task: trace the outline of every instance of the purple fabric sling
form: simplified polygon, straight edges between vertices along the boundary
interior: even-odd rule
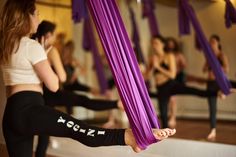
[[[86,4],[85,1],[87,0],[73,0],[71,1],[72,7],[72,18],[75,23],[77,23],[81,21],[81,19],[86,18],[88,17],[88,13],[86,8]]]
[[[145,64],[145,60],[144,57],[140,44],[140,37],[138,28],[135,18],[134,12],[130,6],[129,9],[130,15],[132,27],[132,39],[134,46],[135,53],[137,58],[138,62],[140,62],[144,64]]]
[[[83,49],[87,52],[91,52],[90,51],[88,51],[92,49],[92,45],[91,44],[89,35],[86,33],[88,33],[87,29],[88,30],[85,25],[86,25],[86,20],[89,18],[84,18],[83,27],[83,32],[82,41],[82,45]]]
[[[105,52],[107,58],[111,69],[122,101],[133,132],[137,143],[141,149],[145,149],[149,145],[153,143],[157,142],[152,132],[152,128],[159,128],[157,117],[155,110],[152,104],[141,73],[132,47],[126,31],[117,6],[114,0],[87,0],[90,12],[96,26],[98,33],[103,45]]]
[[[236,10],[233,5],[231,1],[229,0],[225,0],[226,5],[225,10],[225,24],[227,28],[229,28],[233,25],[231,24],[236,24]]]
[[[155,14],[154,9],[155,11],[155,2],[152,0],[144,0],[142,1],[143,5],[143,17],[147,17],[148,19],[150,29],[151,33],[151,35],[152,37],[160,34],[160,33],[157,20]]]
[[[89,49],[86,50],[91,50],[93,55],[94,65],[95,63],[96,72],[100,87],[100,93],[104,94],[105,92],[108,88],[108,81],[106,80],[103,66],[96,43],[92,26],[89,18],[85,18],[87,19],[84,19],[84,37],[86,36],[87,41],[85,42],[89,43],[89,47],[85,47]]]
[[[192,7],[189,5],[188,0],[179,0],[179,14],[182,14],[180,15],[179,16],[179,30],[181,35],[184,35],[190,33],[190,22],[191,22],[194,29],[200,45],[204,53],[206,59],[213,72],[216,77],[216,80],[220,88],[224,94],[229,94],[230,92],[231,85],[223,72],[219,63],[210,46],[206,38],[198,21],[194,11]],[[187,26],[182,26],[185,25]]]
[[[95,40],[93,29],[91,25],[86,4],[86,0],[72,0],[72,16],[74,23],[76,23],[81,22],[82,18],[84,20],[83,33],[82,45],[85,50],[87,51],[91,50],[93,55],[94,64],[96,71],[97,76],[100,88],[100,93],[104,94],[105,92],[108,88],[108,81],[106,80],[104,70],[99,53]]]

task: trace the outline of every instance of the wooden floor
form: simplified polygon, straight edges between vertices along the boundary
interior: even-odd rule
[[[209,133],[209,121],[207,120],[195,120],[179,119],[177,122],[177,128],[176,126],[177,132],[175,138],[187,139],[194,140],[206,141],[207,134]],[[217,124],[217,137],[215,142],[218,143],[229,144],[236,145],[236,121],[218,121]]]
[[[173,137],[177,138],[194,140],[201,141],[206,141],[207,134],[209,133],[209,121],[205,120],[200,120],[182,119],[178,119],[177,122],[177,128],[176,126],[177,131],[176,135]],[[234,121],[218,121],[217,124],[217,137],[215,142],[217,143],[221,143],[226,144],[236,145],[236,122]],[[6,154],[5,150],[2,156],[2,150],[0,156],[3,157],[8,157],[6,156],[8,155],[3,155]],[[104,122],[105,121],[100,121],[100,123],[96,123],[96,125],[98,125],[102,122]],[[46,157],[55,157],[49,155]],[[93,122],[89,121],[87,122],[91,123]],[[1,151],[1,147],[0,149]]]

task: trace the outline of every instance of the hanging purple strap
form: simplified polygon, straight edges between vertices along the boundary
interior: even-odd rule
[[[85,47],[89,49],[86,50],[91,50],[93,55],[94,65],[95,63],[96,72],[100,87],[101,92],[103,95],[108,88],[108,81],[106,80],[103,66],[96,43],[92,26],[89,18],[85,18],[87,19],[84,19],[84,38],[86,35],[86,42],[88,46],[89,47]]]
[[[194,35],[195,41],[195,47],[198,51],[202,52],[200,51],[202,50],[200,42],[196,34]]]
[[[233,5],[231,1],[229,0],[225,0],[226,4],[225,11],[225,24],[227,28],[230,28],[234,22],[235,25],[236,21],[236,10]]]
[[[83,49],[87,52],[93,48],[91,48],[92,46],[91,45],[90,38],[88,34],[88,28],[86,27],[87,23],[86,25],[87,22],[85,21],[89,19],[87,17],[84,22],[83,29],[82,44]]]
[[[93,55],[93,59],[95,64],[96,72],[98,80],[100,87],[100,93],[104,94],[108,87],[108,85],[103,69],[104,69],[101,61],[94,37],[94,33],[89,19],[88,12],[86,4],[86,0],[72,0],[72,17],[75,23],[81,22],[82,18],[84,21],[83,31],[82,44],[83,48],[87,51],[91,50]]]
[[[136,55],[138,61],[141,62],[145,64],[145,61],[144,57],[140,44],[140,38],[138,28],[138,26],[136,22],[134,12],[130,6],[129,9],[130,15],[132,27],[132,39],[134,46],[134,48]]]
[[[155,2],[152,0],[143,0],[143,17],[147,17],[148,18],[149,28],[150,26],[151,35],[152,37],[160,34],[160,33],[157,20],[155,14]]]
[[[88,16],[88,12],[87,12],[85,0],[72,0],[72,18],[75,24],[76,23],[77,23],[81,21],[81,19],[89,17]]]
[[[190,22],[187,14],[183,6],[183,4],[182,6],[180,0],[179,1],[180,5],[179,3],[178,16],[179,34],[182,35],[186,35],[190,34],[191,31],[190,26]]]
[[[117,6],[114,0],[87,0],[90,12],[95,24],[111,69],[122,101],[126,112],[137,143],[141,149],[145,149],[149,145],[157,141],[154,136],[152,132],[152,128],[159,128],[159,127],[155,110],[152,104],[141,73],[132,47],[126,31]]]
[[[142,8],[142,15],[143,17],[147,17],[150,13],[152,11],[155,9],[155,2],[152,0],[142,0],[142,5],[143,3]]]
[[[221,89],[224,94],[229,94],[231,86],[227,78],[223,72],[219,63],[210,46],[206,38],[198,21],[194,11],[192,7],[189,5],[188,0],[179,0],[179,9],[182,10],[178,13],[185,13],[185,15],[187,15],[189,21],[191,21],[199,42],[207,60],[207,61],[211,68],[216,78],[216,80]],[[185,34],[181,32],[180,32],[181,35]],[[178,17],[182,17],[184,16],[180,16]],[[181,19],[180,20],[181,22]]]

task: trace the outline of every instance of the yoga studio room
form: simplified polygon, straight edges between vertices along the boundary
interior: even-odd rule
[[[152,157],[236,157],[236,15],[236,0],[0,0],[0,157]]]

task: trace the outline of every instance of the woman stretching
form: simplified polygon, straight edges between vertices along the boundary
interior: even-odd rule
[[[83,95],[75,94],[74,92],[61,89],[60,89],[56,92],[51,92],[48,88],[44,86],[43,91],[44,91],[44,95],[43,96],[45,101],[45,105],[52,107],[57,106],[65,106],[67,110],[67,113],[71,114],[72,112],[71,108],[74,106],[80,106],[96,111],[100,111],[118,108],[123,110],[123,106],[121,102],[122,101],[112,101],[97,99],[91,99]],[[32,38],[36,38],[43,43],[44,47],[50,49],[48,53],[48,59],[51,66],[55,72],[59,79],[60,84],[61,83],[65,82],[66,78],[66,74],[61,61],[59,53],[56,48],[51,45],[53,45],[55,40],[54,33],[56,26],[55,24],[48,21],[43,21],[39,24],[36,35],[35,33]],[[49,141],[49,136],[45,135],[41,135],[38,139],[38,143],[35,155],[37,157],[42,157],[46,156],[46,152]]]
[[[222,52],[222,48],[220,44],[220,37],[217,35],[212,35],[210,38],[209,42],[214,53],[216,57],[219,62],[224,73],[227,74],[229,71],[229,64],[227,56]],[[217,97],[215,96],[209,96],[208,99],[209,110],[210,124],[211,130],[208,136],[207,137],[208,140],[213,141],[215,140],[216,136],[216,121],[217,103]],[[215,76],[208,64],[206,62],[203,68],[203,72],[207,73],[208,74],[207,89],[213,91],[219,91],[220,89],[216,81],[215,80]]]
[[[168,126],[168,104],[171,96],[174,95],[181,94],[190,95],[194,95],[202,97],[217,96],[217,92],[215,91],[208,91],[195,88],[186,86],[185,84],[181,83],[178,82],[174,80],[176,76],[176,63],[175,58],[173,53],[166,53],[164,50],[165,43],[165,39],[161,36],[155,36],[152,41],[152,44],[154,51],[153,55],[150,57],[152,58],[148,73],[148,75],[153,74],[155,78],[156,86],[158,93],[157,95],[159,104],[160,113],[162,121],[162,124],[164,128]]]
[[[61,137],[68,137],[78,141],[88,146],[94,147],[98,146],[121,145],[130,145],[138,153],[140,150],[136,143],[131,129],[104,129],[90,126],[68,115],[53,109],[44,105],[42,82],[46,85],[49,90],[56,92],[59,87],[59,81],[57,76],[53,71],[49,64],[45,51],[39,43],[29,38],[31,34],[35,33],[37,29],[39,21],[38,16],[38,12],[36,9],[34,0],[8,0],[3,9],[0,18],[0,61],[7,93],[7,102],[3,119],[3,132],[7,147],[9,157],[32,157],[33,139],[34,135],[49,135]],[[175,130],[169,129],[154,129],[153,132],[154,136],[158,139],[163,139],[175,133]]]

